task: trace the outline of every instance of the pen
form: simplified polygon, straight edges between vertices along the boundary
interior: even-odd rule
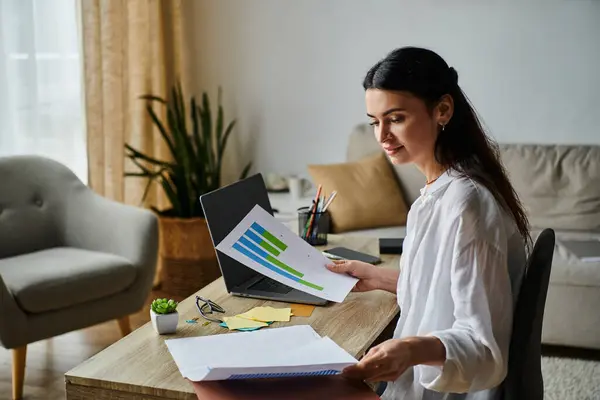
[[[329,206],[336,196],[337,195],[337,191],[333,191],[330,196],[325,205],[322,211],[325,212]]]

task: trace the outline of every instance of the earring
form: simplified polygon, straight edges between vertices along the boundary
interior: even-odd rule
[[[442,131],[446,130],[445,129],[445,124],[440,125],[442,126]]]

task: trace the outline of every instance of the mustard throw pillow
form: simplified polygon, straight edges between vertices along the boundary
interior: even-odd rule
[[[327,198],[333,191],[337,191],[336,197],[328,208],[331,218],[331,229],[332,233],[389,226],[405,225],[407,216],[407,207],[392,168],[384,153],[380,153],[354,162],[320,165],[309,165],[308,170],[315,184],[322,185],[322,192]]]

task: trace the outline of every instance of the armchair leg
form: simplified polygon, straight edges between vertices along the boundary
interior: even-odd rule
[[[12,394],[13,400],[17,400],[22,398],[25,372],[26,360],[27,346],[23,346],[18,348],[12,349]]]
[[[118,320],[119,327],[122,335],[124,337],[128,335],[131,331],[129,316],[126,316],[119,319]]]

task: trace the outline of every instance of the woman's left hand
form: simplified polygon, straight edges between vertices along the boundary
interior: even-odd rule
[[[414,365],[412,358],[411,344],[401,339],[390,339],[370,349],[366,355],[355,365],[345,368],[342,373],[351,378],[361,379],[370,382],[396,381],[406,370]]]

